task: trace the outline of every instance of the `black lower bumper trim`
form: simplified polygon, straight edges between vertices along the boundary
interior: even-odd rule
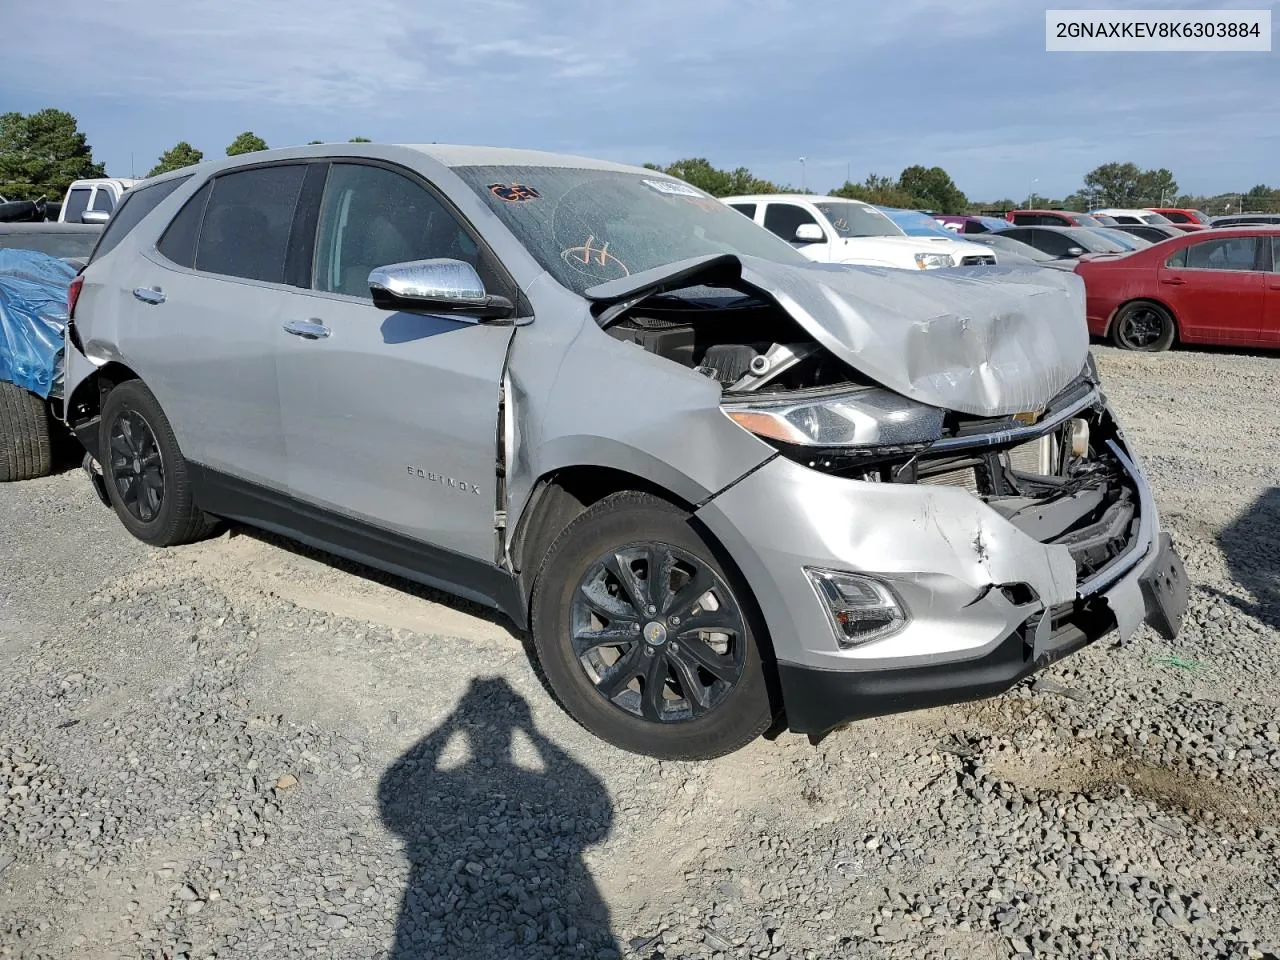
[[[1084,647],[1114,629],[1116,621],[1107,603],[1099,597],[1077,602],[1067,611],[1052,614],[1054,631],[1038,658],[1032,654],[1036,616],[1003,640],[994,650],[971,660],[880,670],[852,671],[823,670],[784,662],[777,663],[789,729],[816,736],[847,722],[990,697],[1002,693],[1023,678]],[[1162,635],[1175,636],[1187,601],[1187,583],[1180,559],[1166,535],[1161,538],[1157,559],[1141,582],[1147,622]]]

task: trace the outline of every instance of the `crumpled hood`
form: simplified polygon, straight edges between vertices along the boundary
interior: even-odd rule
[[[634,303],[652,294],[705,283],[746,288],[775,301],[820,344],[854,368],[892,390],[923,403],[978,416],[1001,416],[1040,409],[1082,372],[1089,351],[1083,281],[1076,274],[1027,266],[991,266],[978,271],[915,271],[827,264],[789,265],[735,254],[691,259],[595,286],[584,292],[595,303]]]

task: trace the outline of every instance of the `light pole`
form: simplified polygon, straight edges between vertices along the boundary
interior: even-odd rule
[[[798,158],[801,166],[802,192],[807,191],[806,168],[805,169],[806,157],[802,156]]]
[[[1038,182],[1038,178],[1032,178],[1029,185],[1028,195],[1026,207],[1027,209],[1031,209],[1031,204],[1034,192],[1034,185]]]

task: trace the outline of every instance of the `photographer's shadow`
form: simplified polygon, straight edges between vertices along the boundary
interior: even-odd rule
[[[604,784],[536,729],[527,702],[501,678],[476,679],[444,722],[401,757],[383,776],[378,791],[383,824],[403,839],[411,873],[400,910],[391,960],[435,960],[439,958],[504,958],[613,956],[608,911],[583,860],[584,849],[608,835],[613,809]],[[470,755],[461,766],[441,769],[444,749],[455,732],[466,739]],[[541,762],[541,772],[517,764],[515,731],[523,731]]]

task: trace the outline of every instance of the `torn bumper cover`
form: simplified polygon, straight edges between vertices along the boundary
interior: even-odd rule
[[[1144,620],[1169,638],[1176,634],[1187,599],[1186,575],[1167,535],[1161,533],[1154,502],[1140,470],[1118,432],[1098,445],[1103,466],[1096,487],[1085,485],[1073,495],[1047,498],[1039,509],[1025,509],[1016,497],[984,496],[974,490],[936,482],[865,482],[810,469],[780,455],[703,506],[697,516],[729,549],[755,593],[772,636],[789,726],[797,732],[818,734],[847,721],[984,697],[1003,691],[1022,678],[1116,629],[1126,639]],[[894,632],[865,643],[842,643],[810,574],[814,570],[854,573],[897,602],[902,613]],[[1115,426],[1095,395],[1100,424]]]

